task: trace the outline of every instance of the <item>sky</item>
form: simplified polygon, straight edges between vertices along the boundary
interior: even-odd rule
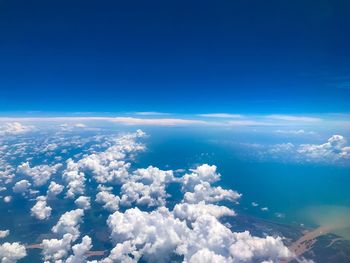
[[[38,1],[0,0],[0,115],[12,114],[25,116],[29,113],[50,113],[58,115],[80,112],[89,113],[115,113],[133,111],[152,111],[184,114],[192,113],[283,114],[303,114],[348,113],[350,104],[350,30],[349,1],[276,1],[111,1]]]

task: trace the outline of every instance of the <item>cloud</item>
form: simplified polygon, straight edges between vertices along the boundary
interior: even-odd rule
[[[121,183],[127,180],[129,176],[128,170],[131,164],[124,161],[127,156],[145,149],[144,145],[137,142],[137,139],[145,136],[145,134],[142,130],[138,130],[134,133],[131,133],[120,136],[113,141],[113,145],[109,147],[104,151],[99,153],[95,153],[87,156],[78,161],[75,165],[74,161],[69,161],[67,170],[74,171],[74,175],[80,171],[92,174],[95,180],[99,183]],[[69,178],[68,173],[67,176]]]
[[[66,263],[83,263],[87,262],[87,253],[92,247],[92,241],[90,237],[88,236],[84,236],[81,243],[77,244],[72,247],[73,253],[66,261]]]
[[[10,196],[5,196],[3,199],[5,203],[8,203],[12,201],[12,197]]]
[[[207,114],[199,114],[198,116],[204,117],[215,118],[227,118],[225,119],[234,118],[241,118],[244,116],[239,114],[222,113],[209,113]]]
[[[37,202],[36,203],[31,209],[31,215],[36,217],[37,219],[42,220],[47,219],[50,217],[52,209],[51,207],[47,206],[46,197],[44,196],[40,196],[36,198]]]
[[[151,212],[142,212],[137,208],[129,209],[122,213],[118,211],[108,217],[107,223],[111,231],[111,236],[116,245],[111,252],[108,259],[114,262],[136,262],[141,258],[147,261],[153,261],[158,258],[164,261],[169,261],[171,257],[176,255],[184,257],[184,262],[197,262],[200,255],[206,254],[210,254],[211,258],[217,258],[224,262],[260,262],[266,260],[271,260],[271,262],[277,262],[292,255],[284,245],[280,237],[275,238],[270,236],[263,238],[251,236],[249,232],[236,233],[231,231],[217,220],[210,212],[217,214],[218,208],[209,209],[207,213],[202,209],[197,207],[197,211],[192,210],[191,212],[180,209],[176,213],[185,218],[190,218],[195,220],[189,225],[175,217],[173,213],[163,207]]]
[[[163,126],[167,126],[186,125],[202,125],[207,124],[207,122],[199,120],[189,119],[166,118],[144,118],[124,117],[116,117],[110,120],[113,122],[130,125],[146,125]]]
[[[192,174],[185,174],[180,180],[180,182],[184,185],[182,186],[183,190],[185,190],[192,191],[196,185],[202,182],[214,183],[220,180],[221,175],[216,172],[217,168],[215,165],[212,165],[204,164],[199,166],[195,169],[191,169]]]
[[[10,231],[8,230],[0,230],[0,238],[4,238],[8,236],[10,233]]]
[[[16,182],[16,183],[13,188],[13,191],[16,193],[23,193],[27,191],[29,190],[27,189],[29,189],[31,185],[28,181],[29,180],[23,180]]]
[[[348,146],[347,141],[342,135],[332,135],[325,143],[319,144],[294,144],[289,142],[285,143],[270,145],[255,145],[256,153],[258,154],[258,158],[267,159],[272,159],[281,161],[285,161],[303,163],[313,162],[313,163],[336,164],[348,165],[350,158],[350,146]]]
[[[81,196],[79,197],[75,200],[75,204],[80,208],[86,210],[87,210],[91,208],[90,199],[92,198],[85,196]]]
[[[274,125],[274,124],[267,122],[252,120],[239,120],[237,121],[228,121],[227,124],[233,126],[269,126]]]
[[[0,126],[0,136],[9,135],[13,135],[22,134],[33,130],[35,128],[32,126],[28,126],[24,125],[19,122],[11,122],[7,123],[3,124],[5,125]]]
[[[145,169],[139,169],[134,172],[133,176],[131,176],[129,181],[123,184],[121,188],[121,204],[129,206],[133,203],[140,205],[155,206],[165,205],[165,200],[168,195],[166,192],[166,187],[169,183],[174,182],[173,171],[164,171],[159,169],[155,167],[150,166]]]
[[[269,119],[288,121],[291,122],[318,122],[322,121],[322,119],[317,117],[302,116],[288,115],[281,115],[276,114],[272,115],[269,115],[265,117]]]
[[[45,184],[50,178],[52,174],[56,173],[58,169],[63,165],[59,164],[56,164],[52,166],[46,165],[40,165],[32,167],[31,168],[29,162],[24,162],[26,163],[23,163],[17,167],[17,172],[24,175],[29,176],[32,178],[35,186],[41,186]]]
[[[339,135],[332,135],[326,143],[318,145],[316,144],[303,144],[298,147],[297,152],[310,160],[325,160],[329,161],[346,160],[350,160],[350,147],[346,146],[347,142],[343,136]]]
[[[49,187],[48,185],[47,196],[49,197],[53,197],[58,195],[63,191],[64,187],[64,186],[57,183],[53,181],[51,181]]]
[[[232,190],[226,190],[219,186],[220,187],[213,187],[207,182],[203,182],[196,185],[193,192],[186,192],[184,196],[184,198],[185,202],[192,203],[198,203],[202,201],[209,203],[219,202],[224,200],[228,200],[232,202],[234,202],[242,196],[240,194]]]
[[[80,235],[79,226],[82,221],[82,218],[84,214],[84,210],[82,209],[76,209],[67,212],[62,215],[56,225],[52,227],[52,232],[58,234],[62,237],[67,233],[72,235],[72,240],[75,241],[79,236]]]
[[[146,111],[142,112],[135,112],[136,115],[146,116],[150,116],[163,115],[169,115],[169,113],[160,112],[150,111]]]
[[[215,218],[219,218],[225,216],[234,216],[236,215],[234,211],[224,206],[220,206],[211,204],[206,204],[203,202],[201,202],[196,204],[192,204],[184,203],[176,204],[173,210],[174,215],[175,217],[180,219],[181,220],[185,220],[194,221],[200,216],[208,214],[214,216]]]
[[[63,235],[62,239],[44,239],[41,244],[42,246],[42,252],[45,261],[57,262],[61,262],[58,260],[60,260],[66,257],[71,248],[71,244],[73,237],[72,235],[67,233]]]
[[[313,131],[306,131],[302,129],[298,129],[300,130],[276,130],[276,133],[282,134],[299,135],[314,135],[317,133]]]
[[[275,262],[280,262],[279,258],[287,258],[291,256],[291,252],[284,246],[281,238],[279,237],[275,238],[270,236],[264,238],[260,238],[251,236],[249,232],[247,231],[240,233],[234,233],[234,237],[236,241],[233,245],[230,246],[230,253],[232,257],[234,262],[256,262],[256,260],[263,261],[263,260]]]
[[[96,202],[98,203],[102,203],[104,208],[109,211],[113,212],[118,210],[119,208],[120,198],[117,196],[106,191],[100,191],[96,196]]]
[[[79,195],[84,194],[85,190],[85,182],[86,180],[85,175],[83,172],[79,172],[79,165],[72,160],[73,159],[68,159],[67,162],[66,161],[67,166],[62,175],[62,178],[68,183],[66,187],[68,188],[66,195],[67,198],[73,198],[77,195]]]
[[[25,246],[24,246],[17,242],[11,243],[6,242],[6,243],[0,245],[0,262],[5,263],[14,263],[23,258],[27,255],[26,251]]]

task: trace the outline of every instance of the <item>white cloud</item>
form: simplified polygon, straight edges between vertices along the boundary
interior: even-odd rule
[[[28,181],[29,180],[23,180],[16,182],[16,183],[13,188],[13,191],[16,193],[23,193],[27,191],[29,190],[27,189],[29,189],[31,185]]]
[[[181,182],[183,185],[183,189],[187,190],[192,191],[196,185],[202,182],[206,182],[211,183],[217,182],[220,178],[220,174],[216,173],[217,166],[213,165],[204,164],[200,166],[199,166],[195,169],[191,169],[192,173],[190,174],[186,174],[181,178]]]
[[[78,197],[75,201],[75,203],[78,207],[83,209],[86,210],[91,208],[90,199],[92,198],[85,196],[82,196]]]
[[[184,200],[189,203],[197,203],[203,201],[210,203],[221,202],[219,201],[228,200],[234,202],[241,197],[241,195],[235,191],[223,189],[222,187],[213,187],[207,182],[202,182],[204,183],[197,184],[194,188],[193,192],[186,192],[184,196]]]
[[[174,181],[173,171],[164,171],[159,169],[155,167],[150,166],[145,169],[139,169],[134,172],[133,176],[131,176],[129,181],[122,185],[121,190],[121,204],[130,206],[133,202],[139,205],[156,206],[165,205],[165,200],[168,195],[166,192],[166,187],[169,183]]]
[[[198,116],[204,117],[215,118],[242,118],[243,116],[239,114],[222,113],[209,113],[207,114],[199,114]]]
[[[23,258],[27,255],[26,252],[25,246],[24,246],[17,242],[11,243],[6,242],[6,243],[0,245],[0,259],[1,263],[14,263]]]
[[[321,118],[305,116],[286,115],[273,114],[275,115],[270,115],[266,116],[266,118],[278,120],[280,120],[292,122],[318,122],[323,120]]]
[[[37,202],[36,203],[31,209],[31,215],[36,217],[37,219],[42,220],[47,219],[50,217],[52,209],[51,207],[47,206],[46,197],[44,196],[40,196],[36,198]]]
[[[268,235],[265,239],[252,236],[248,232],[238,233],[233,232],[217,220],[215,216],[219,216],[227,214],[228,210],[224,211],[214,206],[210,206],[206,214],[204,207],[198,207],[190,211],[178,206],[178,211],[174,214],[163,207],[151,212],[143,212],[136,208],[126,210],[125,213],[117,212],[108,217],[107,223],[111,231],[111,236],[116,245],[107,258],[101,262],[137,262],[141,257],[145,260],[151,262],[160,260],[165,261],[169,261],[172,256],[177,255],[184,257],[184,262],[198,262],[200,255],[210,255],[210,259],[220,259],[220,262],[261,262],[264,260],[271,260],[271,262],[277,262],[292,255],[284,245],[280,237],[275,238]],[[193,221],[188,225],[183,221],[173,215],[175,214],[182,218],[189,218]]]
[[[224,206],[220,206],[211,204],[206,204],[203,202],[201,202],[197,204],[192,204],[184,203],[176,204],[173,210],[174,216],[179,219],[184,220],[194,221],[200,216],[208,214],[218,218],[225,216],[235,216],[235,212],[232,210]]]
[[[64,234],[62,238],[63,239],[44,239],[41,244],[42,246],[42,252],[45,261],[58,262],[56,263],[61,262],[60,260],[66,257],[71,248],[71,244],[73,237],[71,234]]]
[[[35,128],[32,126],[28,126],[24,125],[19,122],[11,122],[7,123],[3,124],[5,125],[0,126],[0,136],[9,135],[13,135],[22,134],[33,130]]]
[[[17,172],[24,175],[29,176],[32,178],[35,186],[41,186],[45,184],[50,178],[52,174],[56,173],[58,169],[63,165],[59,164],[56,164],[52,166],[46,165],[40,165],[32,167],[31,168],[29,162],[24,162],[26,163],[23,163],[17,167]]]
[[[240,120],[236,121],[228,121],[227,123],[228,125],[237,126],[269,126],[273,125],[272,123],[260,121],[252,120]]]
[[[84,128],[88,127],[84,124],[82,123],[78,123],[74,125],[75,127],[80,128]]]
[[[247,231],[240,233],[234,233],[234,237],[236,242],[230,246],[230,253],[234,261],[241,262],[256,262],[257,260],[261,261],[265,260],[269,260],[273,262],[280,262],[279,258],[287,258],[291,256],[291,252],[284,246],[282,241],[280,237],[275,238],[270,236],[264,238],[260,238],[251,236],[249,232]]]
[[[63,173],[62,178],[68,183],[66,187],[68,188],[66,195],[67,198],[73,198],[77,195],[79,195],[84,194],[85,190],[85,182],[86,180],[85,175],[83,172],[79,172],[79,167],[77,163],[75,163],[72,159],[68,159],[67,162],[67,167]]]
[[[332,135],[325,143],[321,144],[294,144],[289,142],[285,143],[270,145],[262,145],[254,146],[259,158],[268,159],[272,158],[273,159],[283,161],[289,161],[302,163],[313,162],[325,163],[342,164],[348,165],[350,158],[350,146],[347,145],[347,141],[343,136],[339,135]]]
[[[169,113],[158,112],[152,111],[145,111],[143,112],[135,112],[136,115],[147,116],[163,115],[169,115]]]
[[[224,257],[220,255],[218,255],[208,249],[204,248],[199,250],[194,254],[191,257],[188,262],[189,263],[229,263],[229,261]]]
[[[189,119],[166,118],[144,118],[124,117],[116,117],[110,120],[113,122],[130,125],[144,125],[163,126],[167,126],[186,125],[200,125],[207,124],[207,122],[199,120]]]
[[[0,238],[4,238],[8,236],[10,233],[10,231],[8,230],[0,230]]]
[[[87,262],[87,253],[92,247],[92,242],[90,237],[88,236],[84,236],[81,243],[77,244],[72,247],[73,253],[66,261],[66,263],[83,263]]]
[[[12,196],[5,196],[3,199],[5,203],[8,203],[12,201]]]
[[[109,211],[113,212],[118,210],[119,208],[120,198],[117,196],[116,196],[113,194],[106,191],[100,191],[96,196],[96,202],[98,203],[102,203],[104,208]]]
[[[58,234],[62,237],[66,234],[68,233],[72,235],[72,240],[74,241],[78,238],[80,234],[79,228],[81,221],[82,223],[82,218],[84,214],[84,210],[82,209],[76,209],[67,212],[62,215],[56,225],[52,227],[52,232]]]
[[[49,197],[53,197],[58,195],[63,191],[64,187],[64,186],[57,183],[53,181],[51,181],[47,191],[47,194]]]
[[[282,134],[299,135],[314,135],[317,133],[313,131],[306,131],[303,129],[299,129],[297,130],[276,130],[276,133]]]
[[[350,147],[346,146],[347,142],[343,136],[339,135],[332,135],[326,143],[320,145],[312,144],[304,144],[300,145],[297,151],[300,154],[311,160],[326,160],[330,161],[345,160],[350,160]]]
[[[129,175],[128,170],[130,166],[130,163],[126,163],[124,160],[126,156],[141,151],[145,149],[144,145],[137,142],[136,139],[145,136],[144,132],[138,129],[135,133],[131,133],[120,136],[113,141],[113,145],[108,148],[104,151],[99,153],[92,154],[85,157],[80,160],[74,166],[71,162],[71,170],[76,172],[81,171],[92,174],[95,180],[99,183],[123,183],[128,179]]]

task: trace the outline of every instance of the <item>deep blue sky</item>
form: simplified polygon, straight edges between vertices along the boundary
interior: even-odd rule
[[[187,1],[123,1],[53,0],[35,1],[0,0],[0,112],[21,111],[90,112],[157,111],[187,113],[210,112],[266,113],[299,113],[350,112],[350,2],[333,0],[306,1],[302,0],[244,1]]]

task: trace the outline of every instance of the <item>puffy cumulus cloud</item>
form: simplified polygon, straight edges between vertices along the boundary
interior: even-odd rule
[[[46,262],[63,262],[59,260],[61,260],[67,257],[68,254],[71,248],[71,244],[74,237],[70,234],[64,234],[62,238],[63,239],[44,239],[41,244],[42,248],[42,254],[45,261]]]
[[[291,252],[284,245],[280,237],[275,238],[268,235],[266,238],[260,238],[251,236],[249,232],[245,231],[240,233],[234,233],[234,237],[236,242],[230,246],[230,253],[234,261],[241,262],[255,262],[256,260],[263,261],[263,260],[275,262],[279,262],[279,258],[287,258],[291,256]]]
[[[79,168],[78,164],[71,159],[67,159],[67,167],[64,172],[62,176],[63,179],[67,182],[67,186],[66,186],[68,189],[66,193],[66,197],[69,198],[73,198],[77,195],[79,195],[84,194],[85,190],[85,182],[86,180],[85,175],[83,172],[79,172]]]
[[[237,193],[236,191],[223,189],[222,187],[213,187],[207,182],[202,182],[204,183],[197,184],[194,188],[193,192],[186,192],[184,195],[184,200],[189,203],[197,203],[203,201],[210,203],[213,203],[218,202],[224,200],[228,200],[234,202],[241,197],[241,194]]]
[[[27,189],[29,189],[31,185],[28,180],[23,180],[16,182],[16,183],[13,188],[13,191],[16,193],[23,193],[27,191],[29,190]]]
[[[90,202],[91,198],[86,196],[82,196],[78,197],[75,201],[75,204],[80,208],[86,210],[91,208],[91,206]]]
[[[34,126],[30,126],[24,125],[19,122],[8,122],[10,123],[5,123],[5,124],[0,126],[0,136],[9,135],[13,135],[22,134],[33,130],[34,128]]]
[[[99,183],[105,183],[109,182],[116,183],[120,183],[124,182],[128,179],[129,175],[128,170],[130,166],[130,163],[126,163],[124,160],[127,154],[130,154],[136,152],[141,151],[145,148],[143,144],[137,143],[136,139],[145,136],[145,133],[140,130],[136,132],[127,134],[120,136],[113,141],[113,145],[108,148],[104,151],[99,153],[89,155],[85,157],[78,162],[79,167],[82,171],[91,173],[95,179]]]
[[[107,191],[100,191],[96,196],[96,202],[99,203],[103,204],[103,208],[104,208],[109,211],[113,212],[118,210],[119,208],[120,198],[111,193],[110,193]]]
[[[210,215],[203,215],[196,220],[192,225],[192,230],[188,240],[179,249],[179,251],[183,251],[185,258],[184,262],[191,262],[193,255],[194,257],[199,250],[206,249],[212,251],[216,255],[224,256],[227,262],[261,262],[265,260],[272,262],[278,262],[282,259],[292,256],[287,247],[285,247],[280,237],[275,238],[270,236],[263,238],[251,236],[249,232],[238,233],[236,232],[231,232],[227,227],[222,224],[214,217]],[[245,249],[245,253],[237,254],[237,250],[238,248]]]
[[[6,243],[0,245],[0,262],[3,263],[14,263],[23,258],[27,255],[26,251],[25,246],[17,242],[11,243],[6,242]]]
[[[161,170],[155,167],[150,166],[145,169],[139,169],[135,171],[133,175],[128,182],[122,185],[121,190],[121,204],[129,206],[133,203],[140,205],[155,206],[165,205],[166,199],[168,195],[166,191],[166,186],[170,183],[174,181],[173,171],[170,170],[166,171]]]
[[[181,181],[183,185],[183,189],[191,191],[198,184],[202,182],[214,183],[220,180],[220,174],[216,173],[217,167],[214,165],[202,164],[204,165],[199,166],[195,169],[190,170],[193,172],[190,174],[185,174],[181,179]]]
[[[316,162],[339,164],[343,164],[348,165],[350,158],[350,147],[347,143],[347,140],[341,135],[332,135],[325,143],[319,144],[295,144],[289,142],[285,143],[270,145],[248,145],[256,149],[257,157],[264,160],[267,159],[274,159],[280,161],[287,161],[303,163],[312,162],[318,163]]]
[[[0,230],[0,238],[4,238],[8,236],[10,233],[10,231],[8,230]]]
[[[326,143],[318,145],[316,144],[304,144],[300,145],[297,151],[300,154],[311,160],[326,160],[330,161],[345,160],[350,160],[350,146],[346,146],[347,142],[343,136],[339,135],[332,135]]]
[[[56,164],[52,166],[46,165],[40,165],[32,167],[31,168],[29,162],[24,162],[26,163],[23,163],[17,167],[17,172],[24,175],[29,176],[31,177],[33,181],[35,186],[41,186],[45,184],[50,179],[51,175],[57,172],[57,171],[61,166],[61,164]]]
[[[284,246],[280,237],[275,238],[270,236],[264,238],[254,237],[247,232],[239,233],[233,232],[215,218],[225,215],[233,215],[233,212],[228,209],[221,209],[217,206],[211,205],[207,205],[203,204],[177,206],[173,212],[163,207],[151,212],[144,212],[136,208],[129,209],[122,213],[118,211],[108,217],[107,223],[111,231],[111,237],[116,245],[107,258],[100,262],[136,262],[141,258],[149,262],[166,262],[175,256],[180,256],[184,258],[184,262],[199,262],[200,257],[208,254],[208,260],[215,260],[211,262],[244,262],[261,262],[268,259],[272,262],[279,262],[280,260],[291,256],[288,248]],[[181,219],[190,219],[189,224]]]
[[[48,197],[53,197],[58,195],[63,191],[64,187],[64,186],[57,183],[53,181],[51,182],[50,183],[48,187],[47,194]]]
[[[87,253],[92,247],[92,242],[90,237],[88,236],[84,236],[81,243],[77,244],[72,247],[73,253],[66,261],[66,263],[83,263],[87,262]]]
[[[227,263],[228,261],[226,258],[220,255],[218,255],[211,251],[207,249],[202,249],[198,251],[193,255],[192,255],[189,261],[189,263]]]
[[[46,197],[44,196],[40,196],[36,198],[37,202],[36,203],[31,209],[31,215],[36,217],[37,219],[42,220],[47,219],[50,217],[52,209],[51,207],[47,206]]]
[[[3,199],[4,202],[7,203],[11,202],[12,200],[12,196],[5,196]]]
[[[176,204],[173,210],[174,216],[179,219],[184,220],[194,221],[200,216],[208,214],[213,216],[217,218],[219,218],[223,216],[234,216],[236,215],[234,211],[224,206],[220,206],[211,204],[206,204],[203,202],[201,202],[197,204],[190,204],[186,203]]]
[[[149,213],[140,211],[138,208],[128,209],[125,213],[116,212],[108,217],[107,223],[112,232],[111,237],[117,245],[111,252],[109,259],[114,262],[136,262],[142,257],[147,261],[155,260],[158,258],[165,262],[169,261],[170,257],[174,252],[179,244],[181,243],[182,237],[188,230],[186,224],[175,218],[171,215],[167,209],[163,208]]]
[[[82,209],[77,209],[66,212],[62,215],[55,226],[52,227],[52,232],[56,233],[63,237],[66,233],[71,234],[72,238],[73,242],[74,241],[79,237],[80,233],[79,228],[82,221],[82,218],[84,214],[84,210]]]

